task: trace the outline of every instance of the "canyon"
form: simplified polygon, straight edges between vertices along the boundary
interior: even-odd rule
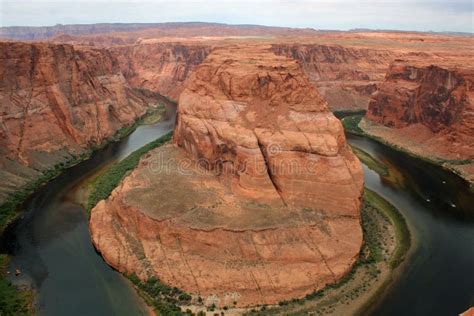
[[[0,194],[0,201],[4,200],[9,194],[36,178],[43,172],[63,162],[74,158],[92,147],[100,144],[112,136],[120,129],[134,123],[136,119],[146,113],[150,100],[131,88],[127,83],[120,69],[118,62],[111,53],[103,49],[78,48],[68,44],[23,43],[0,42],[0,67],[0,163],[1,167]]]
[[[433,160],[453,169],[471,183],[474,183],[474,68],[469,64],[462,64],[457,60],[442,59],[435,65],[417,60],[397,60],[391,64],[384,82],[380,86],[376,95],[370,102],[365,119],[360,125],[364,131],[370,134],[416,154]]]
[[[364,175],[361,165],[347,143],[341,123],[331,112],[367,111],[358,127],[368,136],[452,170],[470,183],[474,183],[474,111],[472,88],[474,73],[471,65],[473,37],[441,34],[391,32],[321,32],[316,30],[193,23],[0,28],[0,59],[0,204],[17,190],[53,168],[60,166],[105,143],[124,128],[130,127],[152,107],[156,106],[158,94],[178,103],[176,126],[172,143],[148,152],[106,200],[100,201],[92,211],[89,226],[93,244],[108,264],[124,274],[136,276],[143,281],[156,277],[161,281],[203,299],[206,306],[243,307],[271,304],[303,297],[337,282],[352,270],[364,242],[360,216]]]
[[[355,110],[366,109],[371,98],[377,89],[377,85],[382,82],[386,72],[387,65],[402,54],[388,50],[347,47],[337,45],[331,45],[311,44],[307,45],[295,44],[275,44],[272,48],[275,53],[293,58],[299,61],[307,75],[327,102],[333,111],[342,110]]]
[[[155,275],[165,283],[202,297],[207,305],[226,306],[251,306],[259,304],[274,304],[280,301],[303,296],[336,281],[348,273],[357,259],[362,242],[359,211],[363,184],[362,170],[359,162],[346,144],[342,125],[331,113],[296,61],[272,53],[269,46],[227,46],[213,51],[189,78],[179,99],[177,126],[174,135],[174,145],[165,146],[147,154],[140,164],[105,201],[101,201],[92,211],[90,227],[94,245],[109,264],[124,273],[137,275],[144,280]],[[186,160],[190,163],[187,169],[179,169]]]
[[[183,44],[179,43],[150,43],[152,44],[130,45],[113,47],[109,50],[117,59],[120,69],[128,83],[132,87],[145,89],[159,93],[172,99],[177,100],[181,91],[182,91],[184,82],[197,65],[201,64],[212,48],[210,45],[187,43]]]

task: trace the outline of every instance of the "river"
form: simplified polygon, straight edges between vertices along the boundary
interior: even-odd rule
[[[88,219],[84,208],[74,202],[73,196],[76,186],[99,171],[108,164],[121,160],[137,149],[167,133],[173,129],[175,120],[175,109],[169,104],[166,119],[156,124],[139,126],[134,132],[119,142],[113,143],[98,151],[89,159],[69,169],[48,184],[25,203],[22,218],[16,221],[8,227],[3,237],[3,246],[11,257],[9,272],[20,268],[21,274],[17,277],[12,273],[9,277],[14,284],[27,284],[36,291],[36,311],[38,315],[98,316],[113,315],[149,315],[148,308],[132,287],[130,282],[106,264],[93,247],[88,228]]]
[[[365,184],[368,188],[375,191],[389,201],[404,215],[413,235],[414,243],[412,253],[393,286],[387,289],[385,295],[371,314],[384,316],[395,315],[457,315],[474,304],[474,195],[463,180],[449,172],[391,149],[386,146],[367,138],[354,135],[347,135],[349,143],[362,149],[387,165],[391,176],[383,177],[364,166]]]
[[[17,277],[9,276],[15,284],[27,284],[33,287],[37,294],[37,314],[43,315],[144,315],[148,313],[147,308],[124,277],[109,267],[95,251],[91,242],[85,210],[72,199],[75,188],[86,179],[94,175],[106,165],[122,159],[135,150],[163,135],[173,128],[175,118],[174,111],[170,111],[165,121],[153,125],[141,126],[125,139],[109,145],[96,153],[88,160],[66,171],[38,192],[25,204],[22,217],[7,229],[4,236],[4,245],[11,258],[9,270],[19,269],[23,272]],[[364,166],[366,186],[380,194],[398,208],[406,218],[416,242],[409,260],[394,285],[388,288],[384,296],[372,313],[376,315],[455,315],[474,304],[474,195],[458,177],[441,169],[399,153],[370,139],[348,134],[349,142],[369,153],[389,166],[390,176],[383,178]]]

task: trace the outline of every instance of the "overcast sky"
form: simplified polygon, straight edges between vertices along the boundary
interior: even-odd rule
[[[0,24],[4,26],[21,25],[40,26],[60,24],[83,24],[107,22],[151,22],[194,21],[217,22],[236,24],[257,24],[274,26],[307,27],[318,29],[336,29],[345,30],[354,28],[449,31],[474,32],[473,19],[473,0],[338,0],[310,1],[306,0],[282,1],[257,0],[249,1],[230,1],[226,0],[214,1],[150,0],[144,1],[132,0],[0,0]]]

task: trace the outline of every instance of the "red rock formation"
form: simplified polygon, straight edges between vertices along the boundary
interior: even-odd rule
[[[303,69],[309,77],[312,82],[327,101],[331,110],[346,109],[366,109],[371,96],[376,90],[376,85],[382,81],[390,62],[401,54],[382,49],[353,48],[336,45],[304,44],[273,44],[272,49],[275,53],[293,58],[299,61]]]
[[[101,202],[92,210],[90,227],[94,244],[108,263],[122,272],[135,273],[142,278],[157,276],[164,282],[205,298],[206,302],[222,306],[268,304],[295,297],[301,297],[339,279],[348,272],[358,256],[362,240],[359,212],[363,182],[363,173],[359,162],[346,143],[341,124],[330,112],[296,61],[271,53],[270,47],[226,47],[214,50],[189,78],[180,98],[177,124],[174,139],[178,146],[169,145],[149,153],[107,200]]]
[[[384,82],[375,96],[370,102],[365,126],[367,130],[409,150],[435,159],[464,161],[460,167],[469,179],[474,180],[474,170],[472,163],[474,156],[474,69],[466,65],[456,65],[448,60],[438,61],[438,65],[432,65],[417,61],[397,60],[391,65]],[[381,128],[369,122],[377,123],[388,128]],[[466,163],[471,159],[471,164]]]
[[[446,67],[434,65],[421,66],[414,63],[399,60],[391,64],[384,83],[370,103],[366,118],[389,127],[401,128],[413,124],[419,123],[424,125],[434,132],[438,132],[452,127],[466,135],[474,126],[474,104],[472,99],[472,90],[474,79],[474,71],[467,69],[451,69]]]
[[[137,96],[128,86],[121,72],[117,61],[110,52],[105,50],[77,49],[70,45],[11,43],[0,43],[0,153],[2,180],[2,198],[7,191],[16,190],[37,173],[61,161],[71,153],[76,153],[93,145],[98,144],[114,134],[120,128],[131,123],[146,112],[147,103]],[[28,167],[37,171],[27,171]],[[10,187],[3,191],[4,186]]]
[[[183,87],[184,82],[191,71],[205,59],[211,49],[209,45],[169,43],[156,43],[154,44],[147,44],[115,47],[110,49],[113,54],[117,57],[122,71],[129,84],[134,87],[144,88],[167,96],[176,100]]]
[[[295,61],[284,57],[277,57],[261,48],[246,48],[236,47],[215,51],[198,69],[188,83],[179,100],[178,122],[174,138],[177,144],[198,158],[204,158],[211,162],[223,160],[232,162],[232,166],[224,166],[224,170],[230,170],[236,178],[235,189],[250,196],[261,192],[267,198],[281,198],[282,202],[306,206],[317,205],[320,199],[327,200],[326,209],[334,194],[349,198],[343,207],[338,201],[331,210],[335,212],[343,209],[358,210],[358,202],[348,202],[360,193],[354,189],[352,175],[360,172],[358,162],[347,147],[341,123],[327,110],[325,101],[321,98]],[[292,175],[292,170],[279,170],[287,160],[302,166],[310,158],[318,157],[317,171]],[[314,187],[321,183],[326,194],[322,194]],[[334,190],[329,190],[329,183],[335,183]],[[309,193],[304,189],[311,182]],[[258,172],[262,169],[268,169],[268,173]]]

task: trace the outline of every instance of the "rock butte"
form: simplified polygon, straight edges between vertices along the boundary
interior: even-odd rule
[[[208,304],[223,306],[267,304],[305,295],[336,281],[349,272],[357,259],[362,242],[359,211],[363,186],[363,175],[360,163],[348,147],[341,124],[331,113],[295,60],[273,54],[270,46],[217,47],[189,78],[179,99],[178,116],[173,145],[164,146],[147,154],[136,169],[116,188],[108,199],[100,202],[92,211],[90,225],[94,245],[109,264],[122,272],[136,273],[142,280],[155,275],[166,283],[202,296]]]

